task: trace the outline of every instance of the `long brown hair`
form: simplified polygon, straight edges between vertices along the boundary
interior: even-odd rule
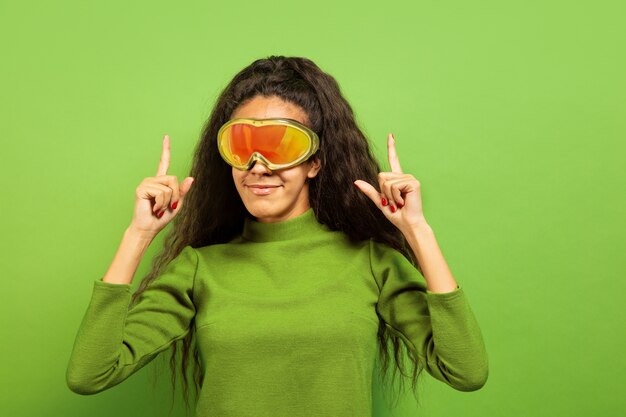
[[[422,273],[422,269],[403,235],[353,183],[357,179],[367,181],[380,191],[377,177],[381,169],[367,139],[358,126],[351,106],[343,96],[337,81],[309,59],[301,57],[270,56],[265,59],[257,59],[239,72],[221,92],[209,118],[203,127],[200,140],[196,146],[190,174],[195,180],[181,210],[173,220],[169,232],[164,238],[162,251],[154,258],[150,272],[143,278],[131,301],[131,306],[146,288],[159,274],[161,269],[179,254],[185,246],[190,245],[195,248],[229,241],[241,233],[247,211],[235,187],[230,166],[221,158],[216,145],[217,132],[238,106],[258,95],[279,97],[302,108],[308,116],[309,127],[317,133],[320,139],[320,148],[315,155],[321,159],[321,168],[316,177],[309,180],[310,204],[318,221],[333,230],[343,231],[353,241],[372,239],[385,243],[399,251]],[[398,336],[389,331],[379,314],[378,340],[380,345],[381,381],[384,385],[389,365],[389,342],[393,346],[394,366],[392,385],[398,370],[403,377],[409,377],[404,368],[402,346],[412,361],[412,388],[417,402],[417,378],[423,369],[423,365]],[[183,387],[183,395],[188,411],[189,407],[187,372],[191,357],[194,362],[192,377],[196,399],[201,386],[200,355],[194,340],[194,322],[185,338],[172,344],[170,362],[172,387],[176,390],[177,349],[182,342],[180,365]]]

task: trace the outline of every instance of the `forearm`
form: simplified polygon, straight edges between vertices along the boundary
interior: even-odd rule
[[[487,381],[489,370],[488,358],[480,327],[462,288],[448,293],[432,293],[428,295],[428,309],[431,321],[432,337],[424,353],[427,358],[427,370],[438,379],[461,391],[473,391],[482,387]]]
[[[452,274],[444,258],[431,227],[424,221],[418,226],[404,233],[404,234],[420,265],[429,291],[437,293],[444,293],[454,291],[457,287],[457,283]]]
[[[105,275],[101,281],[117,284],[130,284],[132,281],[139,264],[146,250],[150,244],[153,238],[141,234],[128,227],[125,231],[122,240],[114,258]]]

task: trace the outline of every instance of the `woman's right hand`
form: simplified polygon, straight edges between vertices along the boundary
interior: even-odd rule
[[[162,144],[162,153],[156,176],[145,178],[135,190],[135,207],[130,229],[148,238],[154,238],[176,215],[184,203],[184,198],[195,179],[191,177],[185,178],[179,186],[176,176],[167,175],[170,159],[170,143],[169,136],[165,134]]]

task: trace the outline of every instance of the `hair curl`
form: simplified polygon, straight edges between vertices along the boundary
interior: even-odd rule
[[[185,246],[199,247],[229,241],[242,232],[244,218],[248,213],[232,180],[231,167],[221,158],[216,145],[217,132],[239,106],[258,95],[268,97],[277,96],[302,108],[308,116],[308,126],[317,133],[320,139],[320,148],[314,156],[320,158],[321,168],[317,175],[309,181],[310,204],[318,220],[333,230],[341,230],[354,241],[370,239],[385,243],[399,251],[422,273],[422,269],[403,235],[353,183],[357,179],[367,181],[379,191],[378,174],[381,170],[367,139],[358,126],[352,108],[342,94],[338,82],[309,59],[302,57],[271,56],[255,61],[240,71],[221,92],[209,118],[203,127],[200,140],[196,146],[189,175],[195,178],[193,186],[185,198],[185,204],[172,222],[172,227],[164,239],[162,251],[153,259],[150,272],[141,280],[139,287],[132,297],[131,306],[152,281],[158,276],[162,268],[179,254]],[[409,377],[404,368],[402,346],[406,349],[413,365],[411,378],[414,395],[419,404],[416,388],[418,377],[423,369],[421,362],[396,334],[392,334],[379,314],[378,340],[380,345],[379,356],[382,371],[380,380],[384,385],[389,365],[389,342],[393,346],[394,366],[392,386],[398,371],[403,377]],[[188,368],[191,357],[194,363],[192,376],[196,401],[202,384],[199,352],[194,342],[194,322],[186,337],[172,344],[170,361],[173,396],[176,389],[176,372],[178,345],[182,343],[180,366],[185,404],[189,411]],[[400,377],[400,387],[403,392],[403,381]]]

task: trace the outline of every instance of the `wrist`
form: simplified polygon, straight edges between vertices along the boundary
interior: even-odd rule
[[[153,240],[156,235],[154,233],[145,231],[137,228],[131,224],[126,229],[124,233],[125,236],[132,239],[137,241],[141,241],[149,243]]]
[[[427,223],[425,218],[423,218],[415,222],[408,226],[404,233],[406,237],[414,236],[416,237],[433,234],[434,232],[430,225]]]

